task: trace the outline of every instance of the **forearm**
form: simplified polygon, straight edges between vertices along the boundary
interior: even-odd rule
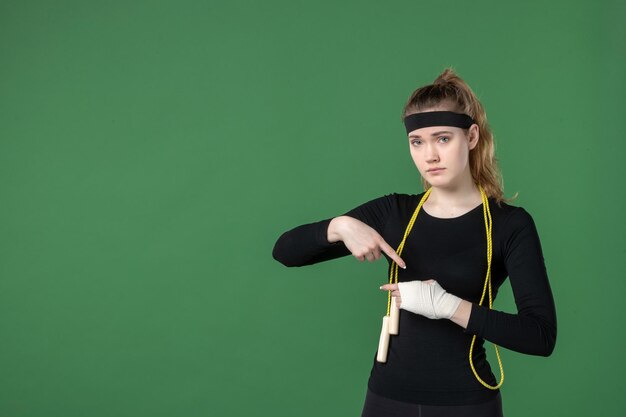
[[[450,320],[465,329],[466,329],[471,315],[472,303],[468,301],[462,299],[456,311]]]
[[[482,338],[505,348],[521,353],[543,356],[549,356],[553,351],[556,340],[556,317],[547,309],[538,309],[534,311],[522,311],[516,314],[493,310],[485,306],[479,306],[473,303],[471,314],[465,332]]]
[[[554,347],[555,339],[555,330],[549,325],[540,326],[540,321],[532,318],[477,307],[477,312],[484,313],[479,315],[484,322],[480,327],[485,330],[479,332],[470,328],[471,333],[476,334],[499,345],[522,353],[546,356],[550,355]],[[460,304],[450,320],[467,330],[472,313],[473,303],[462,299]],[[489,320],[488,315],[499,316],[501,321],[507,324],[504,328],[497,326],[498,320]]]

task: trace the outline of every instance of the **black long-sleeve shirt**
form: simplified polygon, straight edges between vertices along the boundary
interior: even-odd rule
[[[375,358],[368,383],[369,389],[380,395],[401,401],[434,405],[457,405],[481,403],[490,399],[498,393],[481,385],[472,373],[468,357],[472,335],[478,335],[473,350],[473,363],[480,377],[490,385],[498,384],[485,355],[484,339],[506,348],[526,354],[548,356],[554,349],[556,338],[556,313],[539,237],[532,217],[525,209],[503,203],[499,207],[492,198],[488,200],[493,224],[492,238],[493,246],[491,273],[494,300],[500,285],[509,277],[518,313],[514,314],[489,309],[487,299],[479,306],[487,268],[487,246],[482,204],[456,218],[435,218],[421,208],[402,253],[407,269],[399,269],[398,281],[435,279],[447,291],[472,303],[471,315],[466,330],[449,320],[435,320],[400,309],[399,334],[390,337],[387,363],[378,363]],[[326,236],[331,218],[299,226],[282,234],[273,248],[273,258],[287,266],[305,266],[351,254],[342,241],[329,243]],[[392,193],[369,201],[343,214],[358,219],[373,228],[394,248],[398,247],[409,221],[423,194],[413,195]],[[390,266],[392,260],[385,254]]]

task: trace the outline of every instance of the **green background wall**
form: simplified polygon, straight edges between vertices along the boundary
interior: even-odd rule
[[[410,158],[400,119],[401,108],[413,89],[430,82],[448,65],[456,69],[482,99],[494,131],[507,194],[521,193],[516,203],[532,213],[539,230],[558,311],[559,331],[554,355],[544,359],[502,350],[506,379],[502,392],[506,416],[618,416],[626,409],[622,377],[626,369],[623,320],[626,264],[624,177],[625,6],[618,1],[410,2],[197,1],[0,1],[0,416],[360,416],[387,296],[377,288],[387,280],[385,262],[361,263],[351,256],[303,268],[285,268],[270,255],[278,235],[297,225],[335,216],[384,193],[421,193],[418,173]],[[504,287],[495,305],[498,309],[515,312],[510,287]]]

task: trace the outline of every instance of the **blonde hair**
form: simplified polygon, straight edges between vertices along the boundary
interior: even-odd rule
[[[502,176],[495,155],[495,147],[493,134],[487,120],[486,113],[481,103],[468,85],[456,74],[452,68],[446,68],[431,84],[419,88],[412,93],[402,112],[402,121],[408,115],[435,108],[439,108],[471,116],[479,127],[479,140],[476,147],[470,151],[469,158],[470,171],[474,181],[483,187],[488,197],[493,197],[499,206],[502,201],[508,203],[517,198],[518,193],[508,199],[504,197]],[[432,186],[422,176],[422,182],[425,191]],[[466,136],[469,129],[464,129]]]

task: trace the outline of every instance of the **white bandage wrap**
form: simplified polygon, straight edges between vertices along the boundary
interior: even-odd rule
[[[435,281],[427,283],[417,280],[418,281],[398,282],[398,288],[400,293],[401,303],[400,308],[414,313],[419,314],[431,319],[439,319],[443,318],[450,319],[456,311],[462,299],[447,292]]]

